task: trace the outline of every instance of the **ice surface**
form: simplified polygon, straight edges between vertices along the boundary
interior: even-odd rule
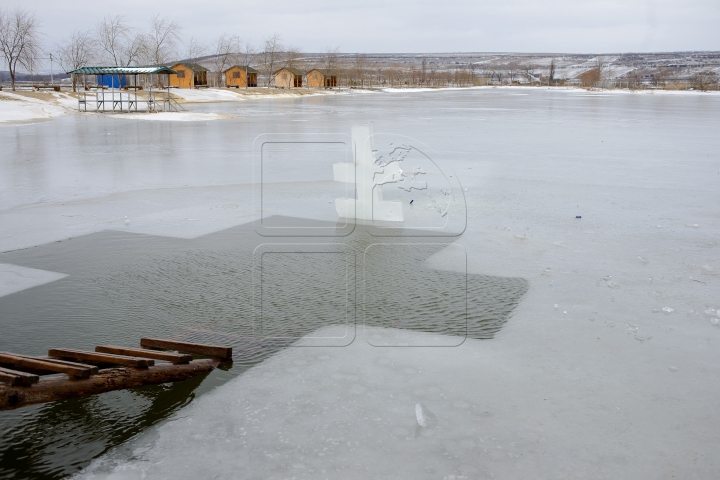
[[[674,430],[676,418],[706,420],[705,413],[668,410],[663,396],[692,371],[661,363],[624,372],[635,388],[618,388],[614,376],[594,370],[594,375],[582,373],[594,362],[591,358],[575,357],[573,365],[560,358],[560,351],[534,352],[534,358],[520,354],[526,347],[514,346],[509,338],[488,342],[469,339],[459,348],[384,349],[371,347],[360,338],[347,348],[290,348],[202,398],[160,426],[96,461],[76,479],[195,478],[341,478],[441,478],[449,474],[469,477],[550,478],[567,471],[565,478],[657,478],[684,466],[672,467],[652,459],[664,452],[671,452],[681,441],[684,447],[711,454],[702,442],[713,438],[709,430],[697,437]],[[612,461],[596,461],[600,450],[612,456]],[[647,375],[662,378],[663,382],[647,382]],[[632,349],[646,346],[632,340]],[[703,403],[684,398],[698,407]],[[597,388],[606,383],[616,388]]]
[[[35,269],[14,265],[0,263],[0,297],[21,291],[61,279],[67,276],[66,274]]]
[[[91,472],[99,477],[136,478],[145,470],[148,478],[199,478],[374,477],[441,478],[452,475],[474,478],[715,478],[720,441],[714,409],[720,394],[720,328],[714,324],[720,304],[718,190],[718,94],[613,94],[594,98],[559,89],[523,89],[523,97],[508,89],[481,88],[469,90],[304,98],[293,102],[254,102],[246,117],[203,123],[128,122],[72,115],[24,129],[0,129],[5,151],[0,168],[0,250],[5,251],[105,228],[192,236],[259,216],[252,202],[250,181],[252,140],[267,131],[346,133],[354,123],[372,122],[374,130],[419,138],[444,154],[467,188],[468,230],[454,242],[467,252],[467,273],[526,279],[530,287],[510,319],[491,341],[468,339],[457,347],[371,348],[360,322],[357,340],[347,348],[288,349],[194,403],[165,424],[94,463]],[[334,214],[328,184],[276,179],[272,206],[297,217],[313,203]],[[438,423],[415,436],[418,402],[435,414]],[[195,111],[237,114],[239,105],[194,105]],[[389,328],[375,332],[404,335],[414,341],[433,339],[431,334]],[[440,254],[427,263],[442,268],[446,260]]]

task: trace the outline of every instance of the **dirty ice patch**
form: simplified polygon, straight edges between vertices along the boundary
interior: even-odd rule
[[[33,98],[25,97],[7,92],[0,92],[0,125],[8,125],[28,123],[32,123],[49,119],[66,114],[67,110],[61,106]]]
[[[30,268],[14,265],[0,263],[0,297],[25,290],[30,288],[59,280],[67,276],[66,274]]]
[[[153,121],[175,121],[180,122],[207,121],[216,120],[236,117],[232,115],[226,115],[211,113],[187,112],[159,112],[155,113],[120,114],[112,116],[112,118]]]

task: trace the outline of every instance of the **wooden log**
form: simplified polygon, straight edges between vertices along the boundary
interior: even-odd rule
[[[49,356],[55,358],[69,358],[94,363],[121,365],[129,367],[144,368],[154,365],[154,360],[113,354],[91,352],[79,350],[54,348],[48,351]]]
[[[86,378],[91,376],[91,369],[81,365],[70,365],[53,362],[47,360],[21,356],[10,353],[0,352],[0,364],[4,364],[11,365],[16,368],[22,369],[26,368],[34,370],[47,371],[67,374],[74,377],[81,378]]]
[[[0,381],[4,382],[12,386],[28,386],[39,381],[39,376],[32,374],[27,373],[4,368],[0,367]]]
[[[175,364],[187,364],[192,360],[192,356],[188,354],[177,354],[136,348],[132,348],[104,345],[95,347],[95,351],[98,352],[147,358],[169,361]]]
[[[145,385],[166,383],[180,381],[210,372],[219,365],[220,361],[216,359],[198,359],[187,364],[177,365],[166,363],[152,366],[147,369],[124,368],[101,369],[98,374],[85,379],[71,380],[61,377],[45,377],[40,379],[38,383],[28,387],[24,387],[0,385],[0,410],[8,410],[30,405],[92,395],[117,390],[138,387]]]
[[[78,366],[89,369],[91,375],[97,374],[99,370],[98,366],[93,365],[83,364],[82,363],[66,361],[48,357],[49,356],[32,356],[21,354],[13,354],[13,355],[26,358],[35,359],[66,366],[76,367]]]
[[[147,349],[168,350],[176,350],[180,352],[207,356],[224,359],[232,359],[232,347],[217,346],[160,339],[146,338],[142,338],[140,343],[142,347]]]

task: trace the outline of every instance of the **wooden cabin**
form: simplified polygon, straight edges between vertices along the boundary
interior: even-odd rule
[[[337,74],[328,70],[320,69],[314,69],[306,73],[306,77],[307,87],[312,88],[328,88],[337,87]]]
[[[180,63],[173,66],[171,69],[178,73],[174,76],[170,76],[170,87],[185,88],[207,87],[208,85],[207,76],[208,70],[200,65],[192,63]]]
[[[258,71],[248,66],[244,66],[234,65],[225,71],[225,86],[228,87],[240,88],[253,87],[257,87],[257,79]]]
[[[299,70],[289,67],[285,67],[273,73],[276,88],[298,88],[303,86],[303,80],[302,82],[303,73]]]

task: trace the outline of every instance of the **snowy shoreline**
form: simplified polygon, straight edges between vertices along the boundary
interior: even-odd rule
[[[274,89],[260,89],[247,91],[219,88],[192,90],[173,89],[171,93],[183,104],[244,102],[248,100],[271,99],[289,99],[310,96],[326,96],[377,93],[412,93],[445,92],[467,90],[535,90],[540,89],[571,93],[594,94],[598,96],[620,95],[708,95],[715,96],[720,95],[720,91],[672,90],[589,89],[578,87],[547,87],[514,85],[510,86],[497,86],[489,85],[470,87],[371,87],[364,89],[311,90],[303,89],[297,92]],[[18,91],[14,92],[0,91],[0,127],[34,124],[69,114],[81,114],[77,109],[77,101],[73,94]],[[168,121],[204,121],[235,117],[211,113],[184,112],[162,112],[148,116],[144,113],[124,114],[116,117],[137,120]]]

